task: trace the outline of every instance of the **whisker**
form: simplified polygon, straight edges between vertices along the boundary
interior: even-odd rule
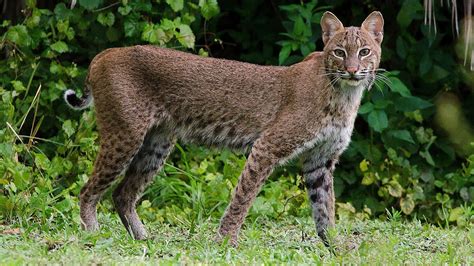
[[[378,83],[376,78],[375,77],[373,84],[381,91],[383,91],[383,89],[379,83],[379,81]]]
[[[378,75],[375,76],[375,81],[379,81],[381,82],[391,89],[392,89],[391,83],[389,79],[384,76]]]
[[[382,75],[378,74],[376,74],[375,77],[388,83],[391,83],[390,79],[389,79],[386,77]]]
[[[333,74],[335,73],[323,73],[319,74],[316,74],[316,76],[328,76]]]
[[[390,84],[392,84],[391,80],[387,77],[383,75],[379,74],[374,75],[379,78],[384,80],[385,81]]]
[[[337,82],[341,79],[340,76],[335,76],[335,78],[334,78],[329,82],[327,86],[331,86],[333,90],[335,89],[334,86]]]
[[[375,73],[377,77],[378,76],[384,78],[388,80],[390,79],[382,73]]]

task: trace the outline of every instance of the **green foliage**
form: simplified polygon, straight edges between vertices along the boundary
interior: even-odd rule
[[[108,47],[131,44],[148,43],[184,49],[195,47],[195,36],[192,29],[203,16],[209,19],[219,11],[216,1],[205,1],[199,6],[181,1],[168,1],[164,4],[153,1],[123,1],[117,6],[104,7],[103,1],[80,0],[74,9],[67,8],[68,1],[57,4],[54,10],[39,9],[34,2],[28,5],[27,16],[21,24],[11,26],[7,20],[1,24],[2,35],[0,47],[6,56],[0,63],[0,111],[0,220],[12,221],[20,217],[29,217],[40,220],[53,219],[60,216],[64,218],[78,215],[77,194],[91,172],[97,149],[98,139],[93,111],[87,111],[80,113],[69,110],[64,104],[62,94],[69,88],[81,91],[88,63],[95,54]]]
[[[303,5],[299,4],[281,5],[280,9],[286,13],[288,20],[283,22],[286,32],[280,34],[290,40],[282,40],[277,43],[282,46],[278,59],[279,64],[291,64],[300,61],[301,57],[294,56],[290,56],[291,53],[297,51],[304,57],[316,49],[316,40],[321,34],[319,27],[313,27],[313,25],[319,25],[320,20],[324,12],[323,10],[327,7],[322,7],[316,8],[317,1],[315,0]]]
[[[7,20],[0,24],[0,48],[4,57],[0,65],[0,220],[12,221],[26,217],[44,222],[60,217],[67,221],[72,217],[79,226],[77,195],[90,174],[98,147],[98,140],[93,111],[75,112],[66,107],[61,96],[66,89],[81,91],[89,63],[96,54],[109,47],[148,44],[195,51],[204,56],[215,55],[257,63],[288,65],[300,61],[311,52],[323,49],[319,21],[324,11],[331,9],[346,25],[362,22],[371,9],[379,8],[385,16],[386,28],[383,45],[382,67],[390,70],[379,74],[376,86],[366,94],[360,109],[352,143],[337,166],[335,184],[339,216],[354,216],[360,218],[401,215],[422,218],[429,222],[467,226],[473,222],[474,184],[474,162],[473,147],[461,150],[451,143],[452,139],[434,123],[439,104],[435,101],[447,91],[467,101],[459,107],[468,116],[473,114],[472,96],[463,89],[467,84],[465,70],[457,61],[446,13],[439,7],[437,15],[445,24],[438,25],[438,35],[434,35],[423,23],[423,11],[419,1],[407,0],[382,6],[376,1],[367,1],[362,5],[349,5],[343,1],[313,1],[297,3],[282,0],[274,1],[275,9],[268,8],[263,0],[249,0],[241,2],[206,0],[193,1],[175,0],[158,1],[146,0],[124,0],[112,5],[105,1],[80,0],[73,9],[69,9],[70,1],[62,1],[52,10],[37,8],[35,1],[28,1],[25,20],[14,26]],[[245,154],[186,146],[177,148],[139,205],[139,212],[148,222],[161,221],[173,224],[185,224],[191,228],[209,217],[217,217],[222,214],[245,161]],[[309,216],[310,212],[298,170],[298,161],[274,173],[251,209],[250,218],[264,216],[277,220],[286,215]],[[112,209],[112,204],[106,200],[101,205],[101,209]],[[393,209],[388,215],[385,209]]]
[[[205,19],[208,20],[215,16],[220,12],[217,0],[199,0],[199,6],[202,14]]]

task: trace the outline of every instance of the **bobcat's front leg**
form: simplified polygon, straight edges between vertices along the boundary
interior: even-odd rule
[[[325,245],[328,245],[327,236],[327,229],[335,226],[335,201],[333,185],[333,173],[336,160],[334,159],[325,159],[318,157],[318,154],[311,154],[305,160],[303,167],[303,173],[312,209],[312,215],[316,225],[316,229],[318,234],[323,241]]]
[[[241,175],[230,204],[227,208],[224,215],[221,220],[218,236],[219,240],[226,236],[229,236],[232,245],[236,246],[238,234],[250,207],[268,176],[279,161],[279,156],[273,152],[275,147],[272,147],[271,143],[260,140],[254,145]]]

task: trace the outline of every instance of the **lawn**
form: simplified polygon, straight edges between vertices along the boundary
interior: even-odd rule
[[[397,264],[427,264],[431,265],[448,264],[474,265],[474,229],[442,228],[422,223],[418,221],[403,222],[395,218],[388,221],[370,220],[366,221],[354,220],[346,220],[338,221],[336,231],[332,232],[333,252],[327,249],[316,237],[312,219],[288,217],[278,221],[262,218],[252,221],[248,220],[242,232],[239,247],[234,249],[226,244],[216,244],[213,240],[219,221],[208,221],[197,224],[191,231],[189,226],[181,225],[172,226],[164,223],[147,224],[152,237],[146,241],[136,241],[131,239],[115,215],[99,215],[102,226],[100,233],[86,233],[75,227],[55,225],[53,221],[47,224],[30,224],[26,221],[21,224],[0,226],[0,264],[4,265],[57,263],[62,264],[195,264],[296,264]]]

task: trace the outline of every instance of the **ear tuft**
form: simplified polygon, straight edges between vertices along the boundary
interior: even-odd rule
[[[380,44],[382,42],[383,38],[383,31],[384,21],[383,17],[381,13],[377,11],[374,11],[366,18],[362,24],[361,28],[370,33],[374,39],[375,40]]]
[[[339,31],[343,30],[345,28],[344,27],[340,20],[332,13],[328,11],[326,11],[323,15],[320,23],[322,28],[323,36],[322,36],[324,44],[326,45],[329,40]]]

